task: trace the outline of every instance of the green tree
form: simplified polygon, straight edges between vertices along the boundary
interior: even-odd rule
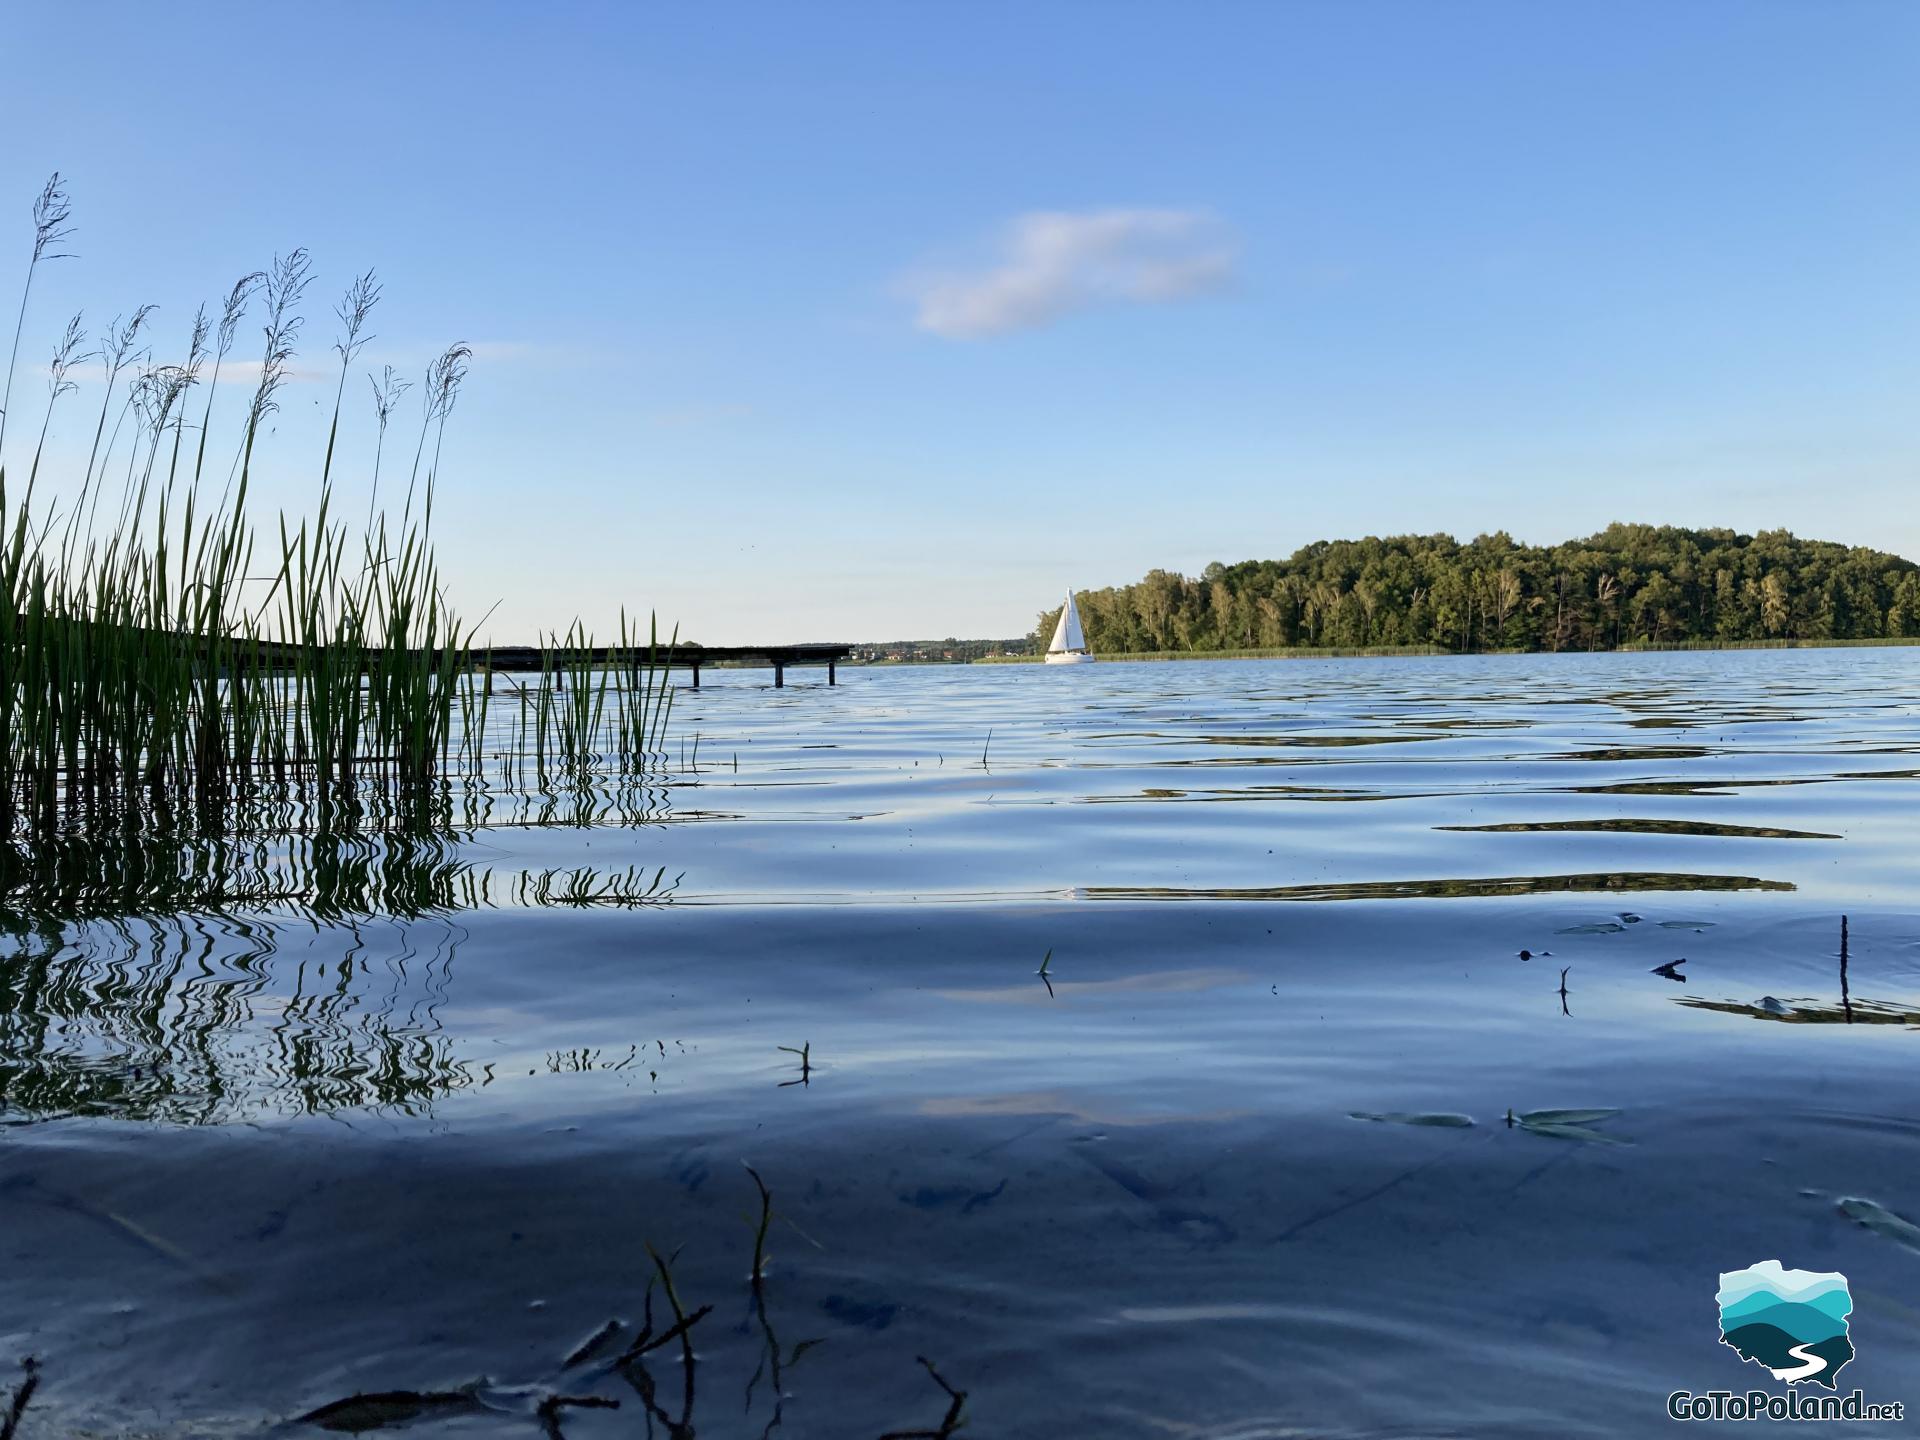
[[[1310,543],[1286,559],[1209,564],[1197,579],[1158,569],[1132,584],[1077,595],[1089,643],[1098,652],[1234,649],[1241,647],[1427,645],[1447,648],[1588,649],[1637,641],[1731,642],[1769,638],[1855,639],[1920,636],[1920,566],[1881,551],[1799,539],[1782,530],[1747,536],[1728,530],[1616,524],[1595,535],[1549,547],[1526,546],[1500,531],[1462,545],[1447,535],[1374,537]],[[1033,639],[1044,648],[1060,612],[1048,609],[1038,617]]]

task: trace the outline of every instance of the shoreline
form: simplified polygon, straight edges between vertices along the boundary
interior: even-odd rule
[[[1366,658],[1452,657],[1533,655],[1541,656],[1633,653],[1875,648],[1908,648],[1920,645],[1920,637],[1878,637],[1853,639],[1644,642],[1592,650],[1524,650],[1516,649],[1459,651],[1433,646],[1327,647],[1286,647],[1199,651],[1118,652],[1096,655],[1096,660],[1111,662]],[[1013,665],[1044,663],[1041,655],[985,657],[972,661],[896,661],[883,664],[958,664]]]

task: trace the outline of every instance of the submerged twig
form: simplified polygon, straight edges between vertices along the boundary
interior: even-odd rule
[[[674,1285],[668,1261],[649,1245],[648,1252],[654,1261],[662,1289],[676,1317],[676,1323],[662,1335],[659,1344],[677,1336],[681,1342],[683,1362],[683,1394],[680,1430],[689,1433],[694,1400],[696,1360],[690,1337],[691,1328],[711,1310],[711,1306],[704,1306],[689,1315],[683,1308]]]
[[[765,1243],[772,1215],[770,1190],[753,1166],[743,1161],[743,1165],[759,1192],[761,1203],[760,1214],[755,1239],[751,1282],[757,1293],[763,1285],[765,1272]]]
[[[621,1405],[617,1399],[588,1395],[549,1394],[539,1402],[536,1413],[548,1440],[565,1440],[559,1423],[560,1411],[569,1408],[618,1409]]]
[[[684,1356],[688,1363],[692,1363],[693,1355],[690,1338],[687,1333],[695,1322],[712,1307],[704,1307],[689,1318],[680,1301],[672,1278],[668,1260],[660,1255],[649,1246],[648,1251],[654,1262],[661,1284],[662,1289],[675,1315],[676,1323],[667,1333],[681,1337]]]
[[[766,1293],[763,1286],[756,1284],[752,1292],[752,1311],[761,1331],[764,1350],[747,1384],[745,1395],[747,1414],[752,1412],[754,1392],[763,1377],[769,1379],[773,1400],[772,1410],[759,1440],[769,1440],[783,1422],[785,1401],[787,1397],[784,1375],[808,1351],[825,1342],[821,1337],[800,1341],[783,1360],[780,1342],[767,1312]]]
[[[958,1390],[942,1377],[931,1361],[923,1356],[916,1356],[917,1360],[927,1371],[934,1381],[950,1398],[949,1407],[938,1428],[887,1432],[878,1440],[947,1440],[962,1426],[967,1392]]]
[[[26,1356],[21,1362],[25,1377],[12,1394],[5,1415],[0,1417],[0,1440],[14,1440],[22,1417],[39,1383],[39,1362],[34,1356]]]
[[[649,1422],[648,1435],[652,1434],[652,1422],[656,1420],[661,1424],[670,1440],[691,1440],[693,1433],[690,1423],[691,1400],[678,1421],[662,1408],[657,1401],[655,1383],[645,1367],[635,1366],[621,1371],[621,1376],[634,1389],[646,1410]]]
[[[776,1046],[779,1050],[801,1056],[801,1077],[797,1080],[780,1082],[781,1088],[798,1084],[805,1085],[810,1084],[810,1042],[803,1042],[803,1047]]]
[[[646,1300],[647,1311],[642,1330],[615,1363],[616,1368],[623,1368],[676,1339],[681,1341],[685,1360],[690,1367],[694,1360],[689,1331],[712,1311],[712,1305],[704,1305],[689,1313],[684,1310],[673,1284],[669,1260],[661,1256],[649,1244],[648,1251],[656,1266],[657,1276],[649,1282]],[[661,1286],[675,1315],[675,1323],[657,1336],[653,1334],[651,1304],[652,1289],[656,1282]]]
[[[621,1358],[620,1365],[628,1364],[676,1339],[682,1340],[686,1353],[691,1356],[690,1341],[687,1334],[697,1323],[713,1310],[711,1304],[701,1306],[689,1314],[681,1315],[676,1323],[656,1337],[636,1341]]]
[[[1855,1023],[1851,1004],[1848,972],[1849,966],[1849,928],[1848,919],[1844,914],[1841,919],[1840,962],[1840,981],[1842,1006],[1846,1022],[1850,1024]]]

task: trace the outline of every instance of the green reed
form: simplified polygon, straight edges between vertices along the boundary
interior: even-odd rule
[[[578,621],[564,634],[550,635],[539,650],[540,666],[535,683],[516,686],[519,702],[505,778],[524,785],[529,761],[534,769],[533,782],[545,790],[564,780],[580,785],[606,775],[627,775],[659,768],[665,760],[666,730],[675,694],[668,678],[677,629],[662,646],[656,622],[651,620],[644,645],[637,627],[622,610],[616,643],[602,649]]]
[[[453,345],[426,372],[413,461],[399,515],[378,506],[387,429],[405,385],[391,373],[372,382],[378,429],[366,521],[348,523],[336,503],[340,424],[349,376],[380,294],[371,272],[355,279],[340,304],[336,394],[311,514],[279,518],[264,540],[248,511],[256,453],[297,349],[311,262],[299,249],[234,285],[215,322],[202,308],[178,363],[155,363],[146,335],[151,306],[111,324],[88,353],[77,316],[55,350],[26,484],[13,484],[0,455],[0,841],[233,824],[237,814],[293,828],[429,819],[452,779],[478,777],[485,761],[493,678],[474,649],[475,628],[449,606],[432,534],[442,441],[472,354]],[[656,632],[643,645],[623,614],[613,663],[595,667],[583,628],[555,640],[536,688],[524,689],[515,764],[528,747],[541,782],[616,767],[645,767],[662,745],[672,694]],[[64,488],[44,483],[41,468],[54,411],[79,388],[69,373],[80,360],[98,360],[105,382],[85,469]],[[215,389],[244,317],[257,301],[264,314],[260,378],[243,416],[225,418],[234,433],[232,467],[218,489]],[[22,299],[23,318],[36,269],[71,231],[57,175],[35,205],[35,246]],[[3,390],[12,409],[15,363]]]

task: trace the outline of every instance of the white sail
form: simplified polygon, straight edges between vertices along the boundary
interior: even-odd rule
[[[1086,651],[1087,647],[1082,628],[1081,622],[1073,595],[1069,592],[1067,596],[1064,614],[1065,624],[1065,648],[1070,651]]]
[[[1087,648],[1073,595],[1069,591],[1048,650],[1049,654],[1084,652]]]

